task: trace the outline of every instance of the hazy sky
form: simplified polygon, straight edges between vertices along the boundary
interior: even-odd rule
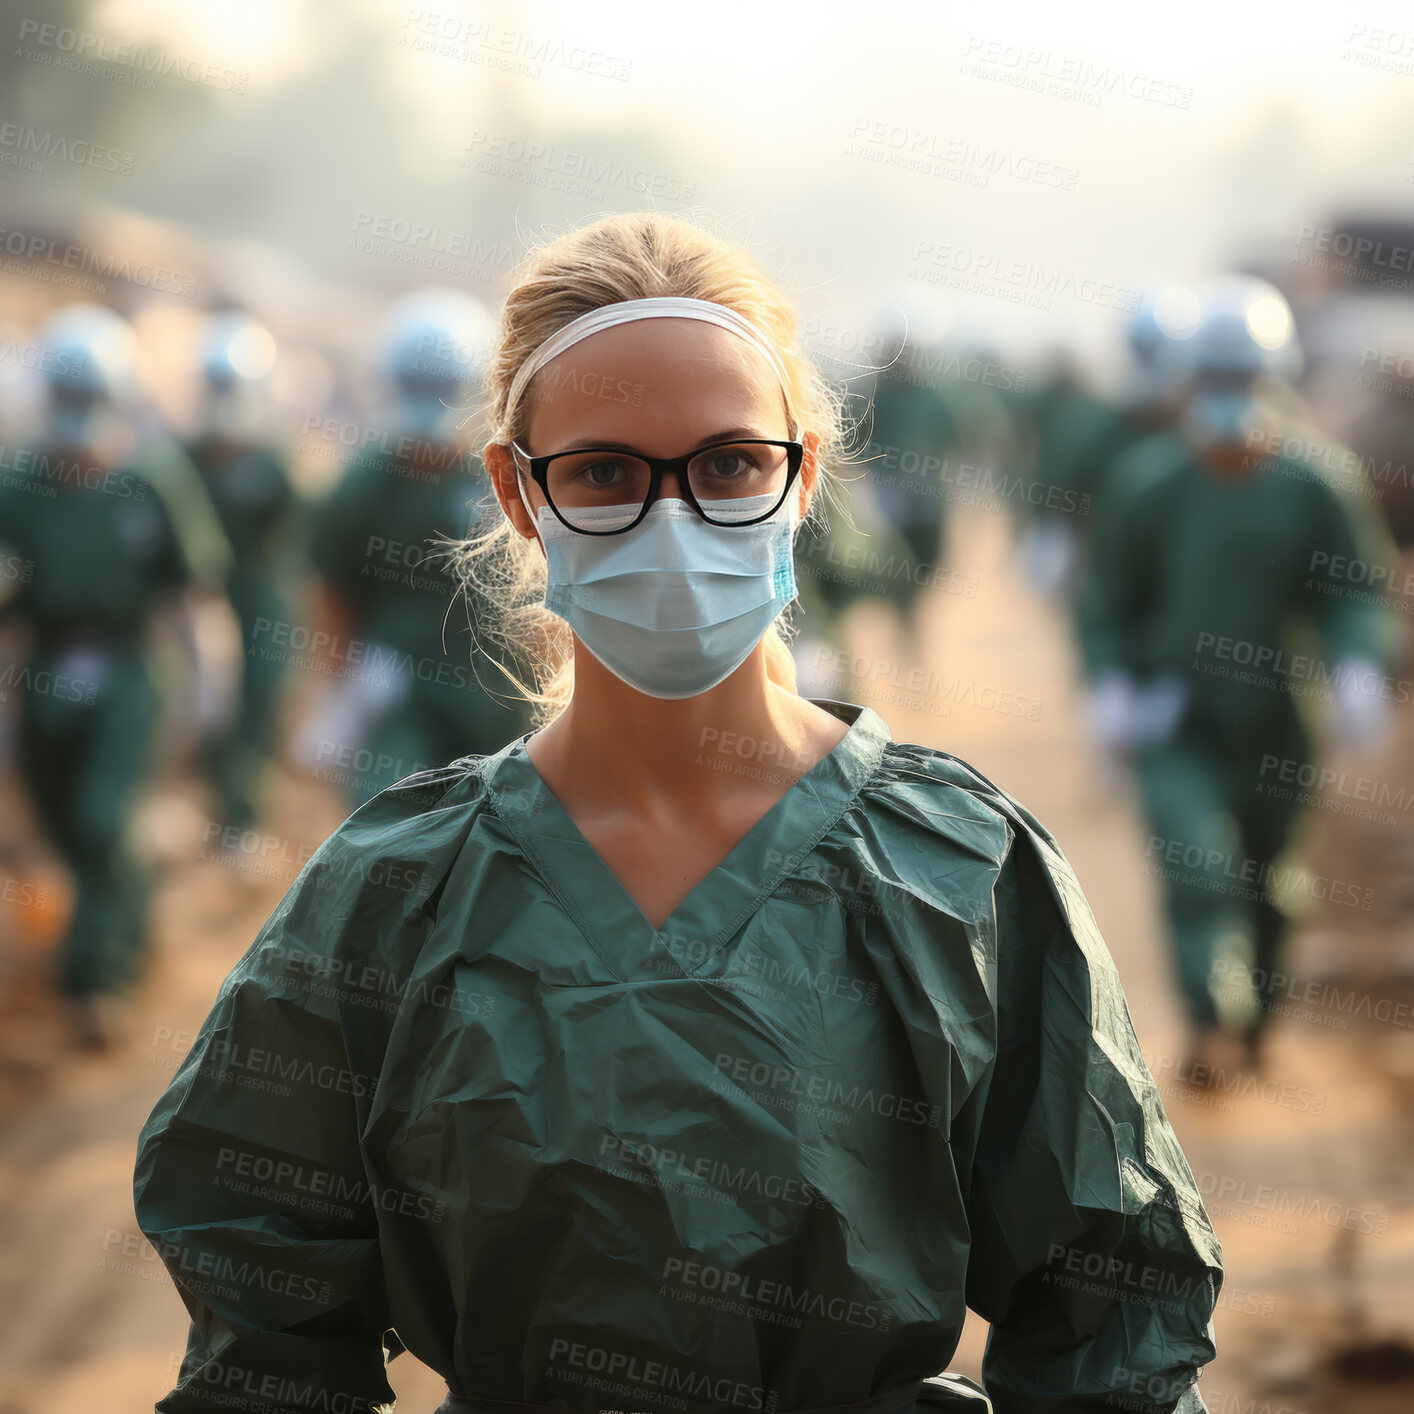
[[[406,117],[396,162],[431,193],[486,191],[496,202],[568,224],[601,211],[656,204],[623,181],[546,201],[546,185],[583,162],[608,164],[625,129],[649,135],[668,156],[650,179],[665,210],[701,206],[731,221],[774,270],[826,309],[914,277],[958,293],[971,280],[1000,325],[1044,317],[1085,331],[1112,322],[1105,289],[1128,289],[1152,274],[1197,275],[1242,252],[1292,258],[1300,225],[1350,207],[1414,213],[1414,12],[1408,4],[1198,1],[1144,10],[1129,3],[883,4],[805,9],[783,0],[722,0],[696,8],[628,0],[587,8],[578,0],[407,5],[373,0],[101,0],[92,23],[248,71],[246,95],[214,94],[233,122],[303,83],[355,42],[366,49]],[[549,130],[573,135],[542,157],[520,152],[519,140]],[[1035,310],[1015,294],[1034,282],[1063,291]],[[467,154],[501,155],[495,175],[467,177]],[[328,198],[342,215],[351,199],[335,189]]]

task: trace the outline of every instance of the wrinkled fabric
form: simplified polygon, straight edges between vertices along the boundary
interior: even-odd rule
[[[1074,875],[1051,836],[1032,816],[953,755],[893,739],[870,707],[818,700],[851,726],[841,742],[794,783],[656,931],[543,783],[518,737],[496,752],[409,777],[356,811],[316,853],[235,968],[139,1137],[134,1194],[139,1224],[161,1254],[193,1319],[186,1363],[159,1414],[214,1408],[227,1381],[262,1411],[358,1407],[392,1400],[384,1361],[405,1348],[446,1377],[452,1395],[576,1407],[805,1410],[863,1401],[945,1369],[970,1305],[993,1324],[983,1375],[997,1414],[1110,1409],[1202,1411],[1196,1373],[1214,1354],[1210,1320],[1222,1278],[1220,1249],[1138,1046],[1117,973]],[[703,750],[703,769],[736,767],[735,756]]]

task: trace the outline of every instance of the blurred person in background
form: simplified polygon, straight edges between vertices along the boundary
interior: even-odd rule
[[[961,437],[955,416],[940,392],[934,369],[949,314],[944,298],[925,287],[922,291],[901,288],[882,304],[876,326],[879,333],[868,445],[865,452],[869,474],[880,508],[908,547],[913,565],[921,572],[934,568],[942,557],[946,527],[946,487],[943,475],[943,459],[954,454]],[[900,575],[892,596],[905,625],[911,624],[918,586],[913,575]]]
[[[1104,398],[1092,387],[1080,354],[1050,331],[1030,361],[1025,386],[1014,389],[1005,400],[1015,429],[1010,468],[1025,489],[1012,517],[1019,564],[1025,578],[1049,597],[1058,593],[1070,568],[1071,536],[1061,534],[1057,519],[1044,514],[1059,499],[1067,509],[1079,510],[1080,498],[1060,479],[1060,469],[1072,463],[1078,450],[1103,434],[1112,414]]]
[[[798,544],[801,589],[798,612],[806,628],[792,648],[796,664],[809,691],[832,697],[848,690],[848,624],[855,607],[872,603],[888,607],[903,635],[902,655],[921,662],[921,646],[916,642],[918,597],[944,580],[948,457],[955,456],[960,437],[957,414],[941,391],[942,338],[953,312],[949,300],[931,287],[914,283],[894,288],[875,310],[870,343],[872,387],[866,419],[867,443],[861,456],[864,474],[830,486],[829,493],[848,500],[827,518],[811,516],[803,522]]]
[[[139,349],[128,322],[104,306],[80,304],[58,311],[38,333],[44,352],[44,423],[36,445],[17,457],[17,469],[0,484],[0,553],[27,565],[27,576],[0,582],[0,617],[23,621],[29,642],[28,659],[17,675],[21,690],[18,745],[22,775],[45,831],[72,874],[75,897],[71,923],[58,959],[57,982],[79,1042],[99,1048],[121,1038],[129,1016],[123,995],[143,970],[149,884],[143,862],[132,841],[132,816],[138,792],[151,766],[151,746],[162,700],[151,644],[153,622],[176,598],[197,655],[198,606],[221,605],[231,552],[196,473],[170,437],[141,435]]]
[[[1190,289],[1173,281],[1149,285],[1142,293],[1138,309],[1127,319],[1125,332],[1129,363],[1126,380],[1112,405],[1102,401],[1103,416],[1087,403],[1075,403],[1073,435],[1062,437],[1046,455],[1046,495],[1035,495],[1035,506],[1018,551],[1019,564],[1027,579],[1046,597],[1066,600],[1074,611],[1074,592],[1083,576],[1082,559],[1113,499],[1108,482],[1118,461],[1134,443],[1171,425],[1182,407],[1187,366],[1181,344],[1194,333],[1198,316],[1198,300]]]
[[[789,647],[803,688],[818,696],[835,697],[850,690],[850,626],[858,609],[881,605],[897,615],[902,582],[921,572],[908,545],[879,507],[875,488],[865,473],[829,485],[826,493],[833,505],[828,518],[819,512],[804,519],[799,533],[797,554],[800,594],[793,614],[800,628]]]
[[[270,412],[267,384],[277,356],[276,342],[263,324],[238,310],[213,313],[201,331],[198,357],[201,383],[201,422],[185,450],[200,473],[234,553],[225,586],[241,628],[240,689],[232,711],[208,735],[204,761],[219,795],[222,830],[244,831],[254,825],[259,815],[262,778],[270,759],[284,672],[284,658],[260,641],[262,625],[289,621],[289,584],[300,550],[299,504],[283,454],[267,440]]]
[[[1096,740],[1134,764],[1150,833],[1145,855],[1161,879],[1177,972],[1192,1030],[1190,1075],[1212,1078],[1224,1059],[1258,1068],[1288,920],[1274,891],[1275,866],[1301,808],[1295,793],[1263,790],[1263,761],[1310,762],[1314,743],[1300,703],[1329,696],[1335,743],[1356,750],[1377,746],[1388,727],[1385,675],[1399,659],[1403,630],[1388,608],[1339,575],[1342,564],[1389,564],[1393,546],[1362,475],[1330,471],[1321,456],[1290,453],[1329,440],[1285,439],[1300,358],[1290,307],[1276,287],[1252,277],[1230,275],[1203,286],[1197,328],[1189,341],[1190,390],[1175,428],[1140,442],[1117,461],[1109,480],[1113,495],[1081,591],[1081,646],[1091,684],[1087,707]]]
[[[347,779],[351,800],[361,804],[401,777],[463,755],[493,751],[525,724],[524,712],[491,694],[502,678],[481,643],[475,598],[463,592],[434,537],[460,538],[481,521],[492,493],[483,469],[471,461],[461,424],[470,396],[476,392],[493,329],[490,315],[474,297],[456,289],[431,287],[407,295],[388,312],[375,358],[385,398],[376,446],[354,452],[334,489],[312,512],[311,557],[322,585],[317,614],[333,646],[335,686],[300,732],[297,753],[312,766],[353,763]],[[473,662],[473,645],[484,658]]]
[[[932,371],[932,382],[948,412],[955,433],[945,456],[942,480],[966,494],[978,481],[985,495],[989,475],[997,486],[1007,486],[1006,472],[1017,460],[1018,432],[1013,400],[1023,376],[1008,360],[993,301],[963,291],[933,313],[931,326],[936,329],[925,366]]]
[[[879,461],[874,461],[855,477],[841,478],[824,489],[833,503],[828,517],[817,509],[802,521],[796,548],[800,593],[794,610],[801,630],[790,646],[795,666],[805,690],[819,696],[836,697],[848,691],[851,678],[847,665],[852,609],[879,606],[899,616],[912,595],[900,582],[914,572],[916,558],[908,539],[900,532],[898,508],[888,513],[884,501],[900,494],[880,482]],[[878,357],[886,362],[901,357],[903,310],[889,302],[873,331]],[[874,373],[875,391],[870,411],[860,425],[878,427],[878,373]],[[874,365],[848,364],[852,368],[873,371]],[[878,451],[876,436],[870,439],[870,451]]]

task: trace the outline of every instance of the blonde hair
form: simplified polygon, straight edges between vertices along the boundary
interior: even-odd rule
[[[824,378],[798,347],[797,316],[788,299],[743,248],[681,217],[651,211],[609,215],[557,237],[530,252],[514,270],[485,372],[477,411],[484,424],[483,441],[505,445],[525,437],[534,401],[523,392],[518,407],[508,407],[510,387],[519,367],[540,344],[578,316],[612,303],[654,296],[685,296],[722,303],[750,320],[771,340],[787,370],[787,403],[798,437],[813,430],[819,437],[818,478],[805,521],[825,520],[816,510],[822,490],[836,500],[835,478],[826,463],[846,458],[845,396]],[[493,497],[487,497],[496,524],[469,539],[451,542],[451,554],[476,611],[470,615],[478,630],[529,666],[529,683],[491,656],[521,698],[531,704],[533,728],[544,727],[564,710],[573,695],[573,642],[570,626],[543,606],[547,563],[534,544],[517,531]],[[796,674],[788,642],[794,631],[787,607],[765,634],[768,673],[774,681],[796,692]]]

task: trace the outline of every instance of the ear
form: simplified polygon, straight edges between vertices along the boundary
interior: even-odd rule
[[[519,534],[529,539],[539,540],[517,485],[519,474],[510,447],[492,441],[482,449],[481,459],[492,481],[493,489],[504,512]]]
[[[803,521],[810,508],[818,482],[819,470],[818,454],[820,442],[820,435],[814,431],[806,431],[800,437],[805,449],[800,475],[798,479],[803,493],[804,503],[799,516]]]

